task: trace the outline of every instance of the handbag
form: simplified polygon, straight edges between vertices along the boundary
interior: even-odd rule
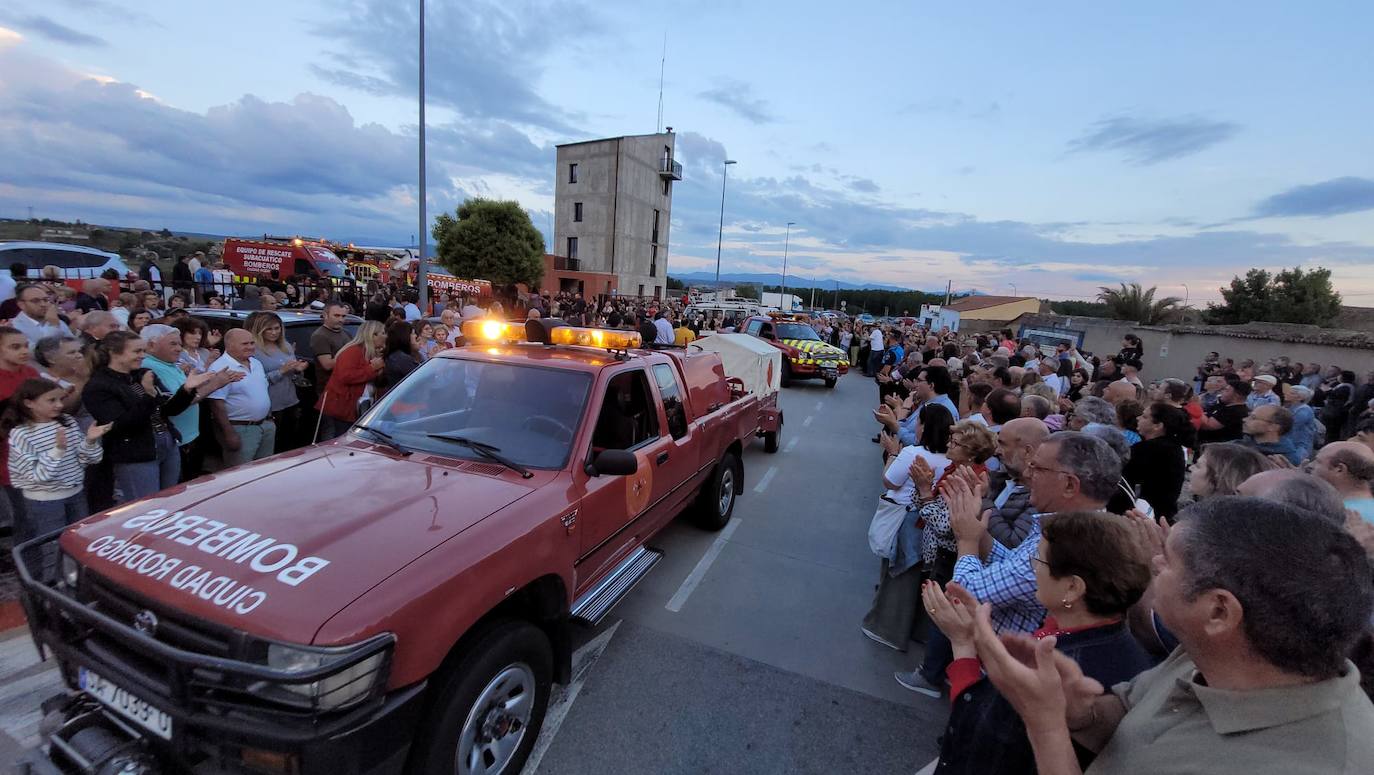
[[[899,503],[885,495],[880,497],[869,527],[868,536],[870,548],[877,557],[892,560],[894,543],[898,531],[907,514],[908,505]]]

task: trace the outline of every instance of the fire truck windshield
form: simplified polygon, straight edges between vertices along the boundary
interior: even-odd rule
[[[590,374],[542,367],[436,357],[425,363],[382,398],[360,424],[383,431],[405,449],[481,460],[481,453],[430,435],[456,436],[494,448],[502,457],[531,469],[558,469],[564,466],[587,399]]]
[[[776,323],[776,336],[780,339],[813,340],[819,340],[820,338],[811,326],[799,323]]]

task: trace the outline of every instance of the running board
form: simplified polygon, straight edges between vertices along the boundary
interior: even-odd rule
[[[654,566],[663,557],[661,552],[641,546],[623,560],[594,587],[574,602],[571,612],[572,619],[594,625],[598,624],[633,588]]]

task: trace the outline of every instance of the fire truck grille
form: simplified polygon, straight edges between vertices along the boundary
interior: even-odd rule
[[[152,613],[157,624],[151,635],[156,639],[182,650],[212,656],[229,658],[237,656],[235,646],[237,639],[232,630],[192,619],[172,610],[149,603],[109,584],[95,575],[90,573],[86,590],[90,596],[89,602],[98,610],[124,624],[141,630],[139,618],[147,612]]]

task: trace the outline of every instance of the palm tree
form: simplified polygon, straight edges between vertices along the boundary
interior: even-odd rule
[[[1175,297],[1165,297],[1157,301],[1154,298],[1157,288],[1153,286],[1144,291],[1139,283],[1122,283],[1119,288],[1100,287],[1097,299],[1107,305],[1107,313],[1110,318],[1135,321],[1144,325],[1153,325],[1165,322],[1181,311],[1180,306],[1182,299]]]

